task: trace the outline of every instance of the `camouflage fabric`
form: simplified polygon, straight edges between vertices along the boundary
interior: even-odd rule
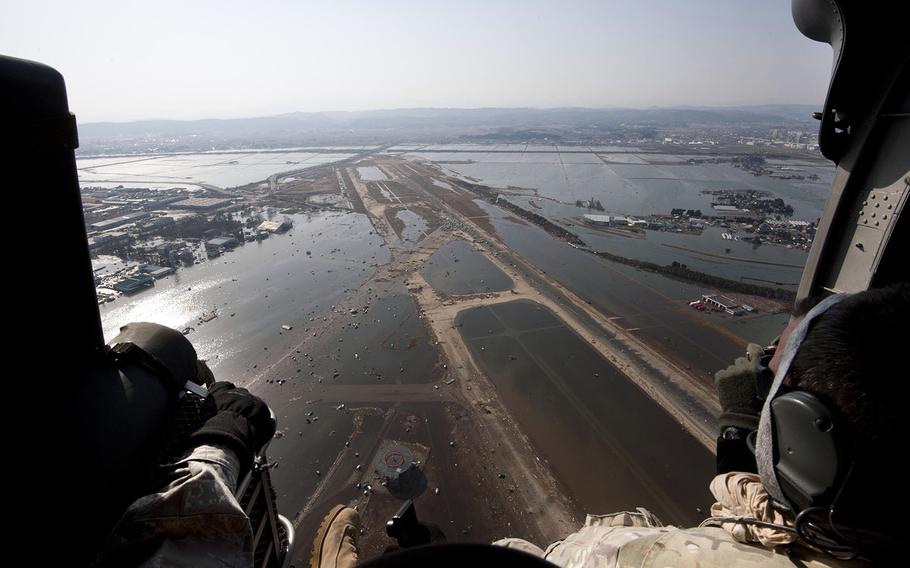
[[[139,498],[127,509],[94,562],[94,566],[132,566],[153,567],[174,566],[215,567],[249,567],[253,561],[252,542],[253,536],[249,521],[234,496],[239,467],[238,460],[230,450],[215,446],[203,445],[196,448],[189,456],[174,464],[172,480],[161,491]]]
[[[493,544],[519,549],[542,557],[556,565],[566,568],[594,567],[603,568],[625,567],[646,568],[685,567],[714,568],[761,566],[766,567],[785,567],[804,566],[810,568],[828,568],[865,566],[859,562],[842,562],[800,547],[785,549],[773,549],[737,542],[730,533],[721,528],[705,527],[686,529],[660,526],[660,522],[644,508],[634,512],[622,512],[604,516],[588,515],[583,527],[563,540],[550,545],[545,551],[523,539],[503,539]]]
[[[709,487],[711,492],[718,501],[711,506],[712,524],[720,526],[734,537],[737,541],[748,544],[757,543],[769,548],[790,544],[796,540],[796,536],[793,532],[770,526],[761,526],[739,522],[729,522],[730,519],[754,519],[776,525],[792,527],[792,516],[783,514],[773,506],[769,496],[757,474],[737,472],[731,472],[715,476]]]

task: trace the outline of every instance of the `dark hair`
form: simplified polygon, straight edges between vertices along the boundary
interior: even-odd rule
[[[859,293],[833,306],[814,322],[793,361],[788,376],[790,386],[815,394],[836,416],[854,457],[854,469],[849,485],[845,486],[846,510],[851,522],[875,525],[891,531],[897,530],[885,521],[903,507],[903,489],[891,482],[898,476],[894,470],[906,445],[899,437],[899,422],[908,412],[906,381],[910,373],[903,357],[910,357],[910,285],[903,284]],[[810,298],[797,307],[793,314],[805,313],[816,303]]]
[[[855,435],[866,442],[896,440],[898,417],[908,403],[898,394],[905,391],[904,378],[910,373],[901,356],[905,353],[910,357],[910,335],[906,332],[910,324],[910,285],[864,291],[832,307],[815,321],[793,360],[787,380],[793,387],[812,392],[848,422]]]

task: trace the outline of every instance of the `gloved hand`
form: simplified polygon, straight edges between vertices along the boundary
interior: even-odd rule
[[[196,374],[192,380],[198,384],[203,386],[210,387],[215,383],[214,376],[212,372],[204,360],[196,360]]]
[[[253,457],[275,433],[276,425],[271,417],[269,408],[263,401],[245,389],[236,387],[231,382],[216,382],[209,390],[209,397],[214,403],[216,414],[210,418],[189,437],[193,444],[212,443],[226,445],[236,453],[243,466],[248,467],[252,462]]]
[[[747,355],[736,359],[734,364],[715,374],[715,383],[718,393],[721,410],[719,421],[721,433],[731,426],[749,431],[758,429],[759,417],[764,401],[760,394],[756,369],[765,353],[764,349],[758,344],[750,343],[747,347]]]

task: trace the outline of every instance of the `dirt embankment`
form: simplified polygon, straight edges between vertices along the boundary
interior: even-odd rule
[[[362,182],[353,179],[353,185],[360,195],[375,226],[390,232],[392,259],[387,270],[391,278],[402,273],[408,277],[409,289],[418,306],[423,321],[441,351],[448,380],[454,380],[447,392],[468,412],[467,420],[480,445],[488,454],[488,462],[478,462],[477,489],[491,481],[482,482],[485,477],[494,473],[491,463],[501,464],[492,479],[492,486],[506,490],[491,498],[491,503],[503,502],[524,523],[528,523],[528,532],[542,543],[549,543],[576,529],[579,521],[575,505],[565,497],[565,493],[548,468],[536,459],[534,449],[498,398],[495,389],[475,364],[459,334],[450,324],[436,325],[440,320],[432,312],[433,306],[424,301],[440,302],[418,272],[424,261],[446,242],[458,236],[436,206],[426,201],[431,197],[409,183],[404,185],[412,190],[395,193],[406,206],[422,212],[435,228],[413,248],[398,246],[397,232],[389,226],[386,215],[390,205],[377,202]],[[468,200],[461,202],[463,208],[473,207],[477,214],[484,215],[476,205]],[[383,168],[389,175],[402,172],[401,168]],[[507,526],[502,535],[509,533]]]

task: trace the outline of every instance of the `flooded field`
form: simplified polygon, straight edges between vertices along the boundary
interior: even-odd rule
[[[355,154],[311,152],[240,152],[236,153],[156,155],[113,158],[88,158],[76,160],[80,182],[84,185],[99,185],[103,186],[137,184],[136,187],[146,187],[150,184],[158,184],[162,187],[172,187],[187,184],[209,184],[220,187],[235,187],[261,180],[277,172],[303,169],[346,159]]]
[[[698,297],[706,291],[705,287],[678,281],[599,258],[568,246],[537,227],[508,222],[505,214],[497,208],[478,201],[479,205],[491,216],[490,220],[498,234],[508,246],[558,281],[601,310],[616,317],[623,327],[633,330],[653,346],[698,371],[705,380],[711,380],[715,371],[725,367],[741,353],[747,340],[716,332],[714,321],[706,314],[696,314],[685,304],[689,299]]]
[[[658,406],[549,311],[532,302],[519,301],[472,308],[461,313],[456,320],[463,337],[532,442],[579,503],[590,513],[603,513],[646,506],[668,523],[697,523],[710,501],[707,485],[714,473],[713,457]]]
[[[807,258],[807,251],[768,244],[758,246],[742,241],[722,238],[727,229],[708,226],[701,235],[646,231],[638,235],[611,234],[585,225],[581,220],[584,214],[602,212],[576,206],[577,201],[597,200],[604,206],[604,214],[644,216],[652,214],[669,214],[673,208],[699,209],[707,215],[712,213],[712,196],[703,192],[715,190],[761,190],[782,198],[794,208],[794,219],[817,221],[829,193],[834,170],[827,162],[805,158],[769,160],[768,167],[778,169],[781,175],[800,175],[805,179],[782,179],[765,175],[756,176],[729,163],[709,163],[725,157],[710,155],[678,155],[619,148],[610,150],[545,146],[532,150],[516,145],[489,146],[455,145],[413,149],[403,154],[406,158],[430,161],[448,175],[501,189],[502,197],[524,209],[538,214],[576,234],[592,248],[613,254],[663,265],[679,262],[695,270],[724,278],[795,291]]]
[[[480,253],[474,250],[472,245],[462,240],[453,240],[440,247],[427,261],[422,269],[421,273],[434,290],[446,294],[469,294],[508,290],[512,285],[512,280]]]
[[[404,226],[401,230],[401,237],[403,241],[407,241],[411,243],[416,243],[423,238],[427,236],[428,225],[424,218],[410,210],[405,209],[395,212],[395,218]]]
[[[818,218],[829,193],[834,172],[832,165],[819,161],[799,165],[801,174],[818,174],[818,180],[787,180],[755,175],[726,163],[713,164],[707,163],[690,164],[671,154],[643,153],[579,153],[577,147],[573,153],[541,153],[523,152],[513,147],[511,152],[463,151],[448,153],[415,151],[404,155],[435,162],[452,174],[499,188],[524,188],[539,196],[570,204],[578,200],[598,199],[610,214],[646,215],[654,213],[669,214],[671,208],[699,208],[706,212],[711,211],[711,197],[700,193],[706,190],[731,189],[748,189],[769,191],[792,204],[796,219],[814,220]],[[713,158],[709,154],[697,158]]]
[[[358,174],[363,181],[387,181],[389,178],[378,168],[374,166],[365,166],[363,167],[357,167]]]
[[[217,259],[184,269],[156,282],[152,289],[133,296],[124,296],[100,307],[105,337],[112,340],[120,326],[133,321],[151,321],[179,329],[194,328],[188,336],[202,358],[207,359],[219,378],[246,385],[261,373],[264,363],[274,358],[270,350],[276,353],[289,348],[303,336],[319,332],[319,322],[345,294],[371,278],[377,265],[388,261],[388,253],[378,236],[370,235],[372,227],[364,215],[345,213],[320,213],[312,215],[293,215],[294,228],[287,234],[244,245]],[[219,316],[200,325],[200,316],[214,310]],[[292,325],[292,331],[281,330],[282,325]]]
[[[349,200],[337,194],[317,194],[307,197],[307,202],[314,205],[335,207],[349,209],[353,208]]]
[[[573,529],[583,513],[604,513],[646,505],[668,522],[691,523],[703,519],[714,458],[671,416],[695,416],[698,424],[713,432],[714,414],[701,405],[699,380],[707,384],[715,371],[727,365],[744,347],[744,335],[763,342],[785,318],[759,314],[734,321],[718,314],[698,314],[686,306],[686,299],[700,295],[705,289],[618,264],[570,247],[537,226],[477,197],[438,169],[464,165],[463,146],[438,147],[463,163],[439,165],[388,156],[287,175],[276,193],[299,193],[294,204],[347,207],[357,210],[291,214],[285,205],[276,206],[293,221],[293,229],[259,242],[248,242],[221,257],[179,270],[136,296],[125,296],[101,307],[106,338],[128,321],[153,321],[184,330],[220,380],[230,380],[263,397],[279,416],[280,430],[270,448],[280,508],[309,539],[325,511],[338,502],[357,504],[366,519],[361,539],[368,556],[378,554],[388,543],[382,528],[403,497],[383,486],[381,460],[390,446],[420,461],[423,478],[417,506],[422,519],[442,525],[450,541],[492,541],[503,536],[521,536],[544,545]],[[613,247],[669,262],[672,259],[715,266],[736,275],[737,264],[710,254],[724,254],[707,241],[690,252],[663,245],[678,245],[677,234],[641,241],[576,228],[585,240],[614,253]],[[599,169],[600,153],[638,168],[652,156],[618,148],[546,153],[528,146],[522,164]],[[270,170],[257,179],[263,184],[219,192],[253,203],[275,197],[265,177],[302,168],[287,163],[295,152],[272,153],[251,176]],[[680,407],[660,406],[634,385],[660,385],[661,392],[679,395]],[[534,196],[542,213],[562,222],[574,205]],[[231,171],[237,164],[197,154],[200,172]],[[514,145],[488,146],[499,164],[512,168]],[[86,171],[131,165],[107,159],[86,163]],[[688,378],[669,387],[660,374],[675,368]],[[738,258],[763,260],[739,244],[728,245]],[[532,195],[519,188],[508,198],[518,203]],[[302,544],[297,565],[305,564],[309,542]],[[608,359],[628,372],[631,360],[637,372],[625,376]],[[783,251],[780,264],[799,260]],[[184,183],[204,183],[202,174]]]

